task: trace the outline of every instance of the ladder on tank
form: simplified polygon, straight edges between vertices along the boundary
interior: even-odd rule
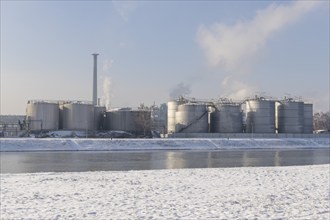
[[[186,126],[181,128],[182,129],[179,129],[178,133],[179,133],[190,127],[192,125],[204,117],[208,112],[209,111],[205,111],[203,114],[195,119],[187,125]]]

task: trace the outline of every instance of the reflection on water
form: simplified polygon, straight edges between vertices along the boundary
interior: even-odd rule
[[[166,154],[165,161],[164,159],[165,169],[174,169],[182,167],[185,167],[185,160],[183,158],[183,152],[165,152]]]
[[[275,159],[275,164],[273,165],[277,166],[280,166],[281,164],[281,158],[279,154],[279,151],[276,151],[274,161]]]
[[[17,173],[40,172],[65,172],[84,171],[129,170],[171,169],[188,168],[236,167],[261,166],[280,166],[303,165],[321,164],[330,163],[329,149],[301,149],[297,150],[233,150],[211,151],[157,151],[135,152],[130,151],[126,152],[93,151],[85,152],[5,152],[1,152],[0,161],[1,159],[1,173]]]

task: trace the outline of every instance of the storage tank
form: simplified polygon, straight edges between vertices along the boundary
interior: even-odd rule
[[[309,103],[304,103],[304,133],[310,134],[313,133],[313,104]]]
[[[282,100],[284,101],[281,101],[277,108],[278,116],[278,132],[281,133],[304,133],[304,103],[299,101],[286,100]]]
[[[187,103],[178,106],[178,110],[175,114],[176,128],[176,132],[180,133],[207,133],[209,129],[208,128],[208,109],[206,105],[205,104],[191,103]]]
[[[210,129],[212,133],[241,133],[242,131],[242,115],[241,106],[238,104],[231,103],[229,104],[225,103],[227,104],[220,104],[217,106],[217,110],[211,113],[210,114]]]
[[[68,130],[94,130],[94,106],[91,104],[89,104],[81,102],[74,102],[70,103],[67,103],[63,104],[62,108],[63,108],[62,117],[63,123],[62,121],[63,127],[63,129]]]
[[[104,116],[106,111],[106,107],[104,106],[94,106],[94,129],[97,130],[101,130],[105,129],[104,125],[104,121],[105,117]]]
[[[113,111],[110,111],[106,112],[107,128],[109,130],[120,131],[124,131],[136,134],[145,134],[143,135],[150,133],[151,117],[151,112],[146,110],[117,110]]]
[[[178,101],[169,101],[167,104],[167,109],[168,107],[167,114],[167,133],[174,133],[175,131],[175,127],[176,123],[175,118],[175,113],[177,112],[179,103]]]
[[[27,105],[26,114],[26,119],[28,123],[28,128],[31,130],[58,130],[59,128],[59,107],[58,103],[51,102],[45,101],[28,101]]]
[[[246,112],[246,132],[249,133],[275,133],[275,101],[261,98],[256,99],[248,100],[247,100],[245,104]]]
[[[278,124],[279,126],[278,121],[278,117],[279,119],[278,114],[278,110],[280,105],[281,105],[280,101],[276,101],[275,104],[275,121],[276,133],[278,133],[278,126],[279,128]]]

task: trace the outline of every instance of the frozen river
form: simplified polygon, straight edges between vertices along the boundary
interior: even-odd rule
[[[273,150],[269,149],[257,150],[253,149],[243,150],[196,151],[176,151],[172,150],[154,151],[52,151],[30,152],[1,152],[1,173],[23,173],[46,172],[73,172],[96,171],[114,171],[137,170],[171,169],[190,168],[208,168],[231,167],[286,166],[324,164],[330,163],[330,149],[315,149],[279,149]]]

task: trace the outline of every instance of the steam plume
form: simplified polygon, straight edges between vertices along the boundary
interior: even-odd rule
[[[117,12],[121,16],[123,20],[127,22],[128,21],[131,14],[136,10],[138,3],[138,1],[112,1],[112,3],[114,7]]]
[[[103,92],[102,98],[103,106],[104,104],[106,108],[109,109],[111,105],[110,106],[111,102],[110,103],[111,99],[111,93],[112,95],[111,88],[111,78],[109,76],[105,76],[103,79],[103,88],[102,86]]]
[[[197,39],[199,44],[204,51],[210,66],[218,67],[230,74],[230,77],[226,77],[221,83],[222,93],[233,98],[242,98],[250,95],[256,88],[242,81],[243,76],[250,73],[255,62],[265,46],[269,38],[275,33],[280,31],[302,18],[308,12],[321,3],[318,1],[296,1],[288,4],[272,4],[264,9],[257,11],[254,17],[250,20],[244,20],[238,21],[233,25],[227,25],[223,23],[216,23],[209,27],[202,25],[198,28]]]
[[[254,87],[246,83],[229,76],[228,76],[222,81],[221,86],[224,91],[223,92],[221,95],[225,97],[228,97],[234,99],[238,99],[246,98],[252,95],[257,89]]]
[[[180,96],[189,95],[191,93],[191,89],[189,85],[185,85],[185,84],[181,82],[171,89],[170,94],[170,98],[173,99],[179,98]]]
[[[105,75],[102,78],[102,102],[104,106],[108,109],[110,109],[111,104],[112,90],[112,81],[111,77],[107,75],[112,67],[113,63],[113,60],[109,59],[103,63],[103,67],[102,69]]]
[[[275,33],[297,21],[305,14],[311,10],[321,2],[316,1],[297,1],[287,5],[281,5],[273,4],[262,10],[257,11],[253,19],[249,20],[239,21],[232,26],[221,23],[216,23],[209,28],[204,25],[199,26],[197,35],[199,44],[203,48],[211,66],[219,66],[225,68],[226,70],[244,72],[244,66],[251,62],[251,58],[255,57],[265,45],[268,39]]]

